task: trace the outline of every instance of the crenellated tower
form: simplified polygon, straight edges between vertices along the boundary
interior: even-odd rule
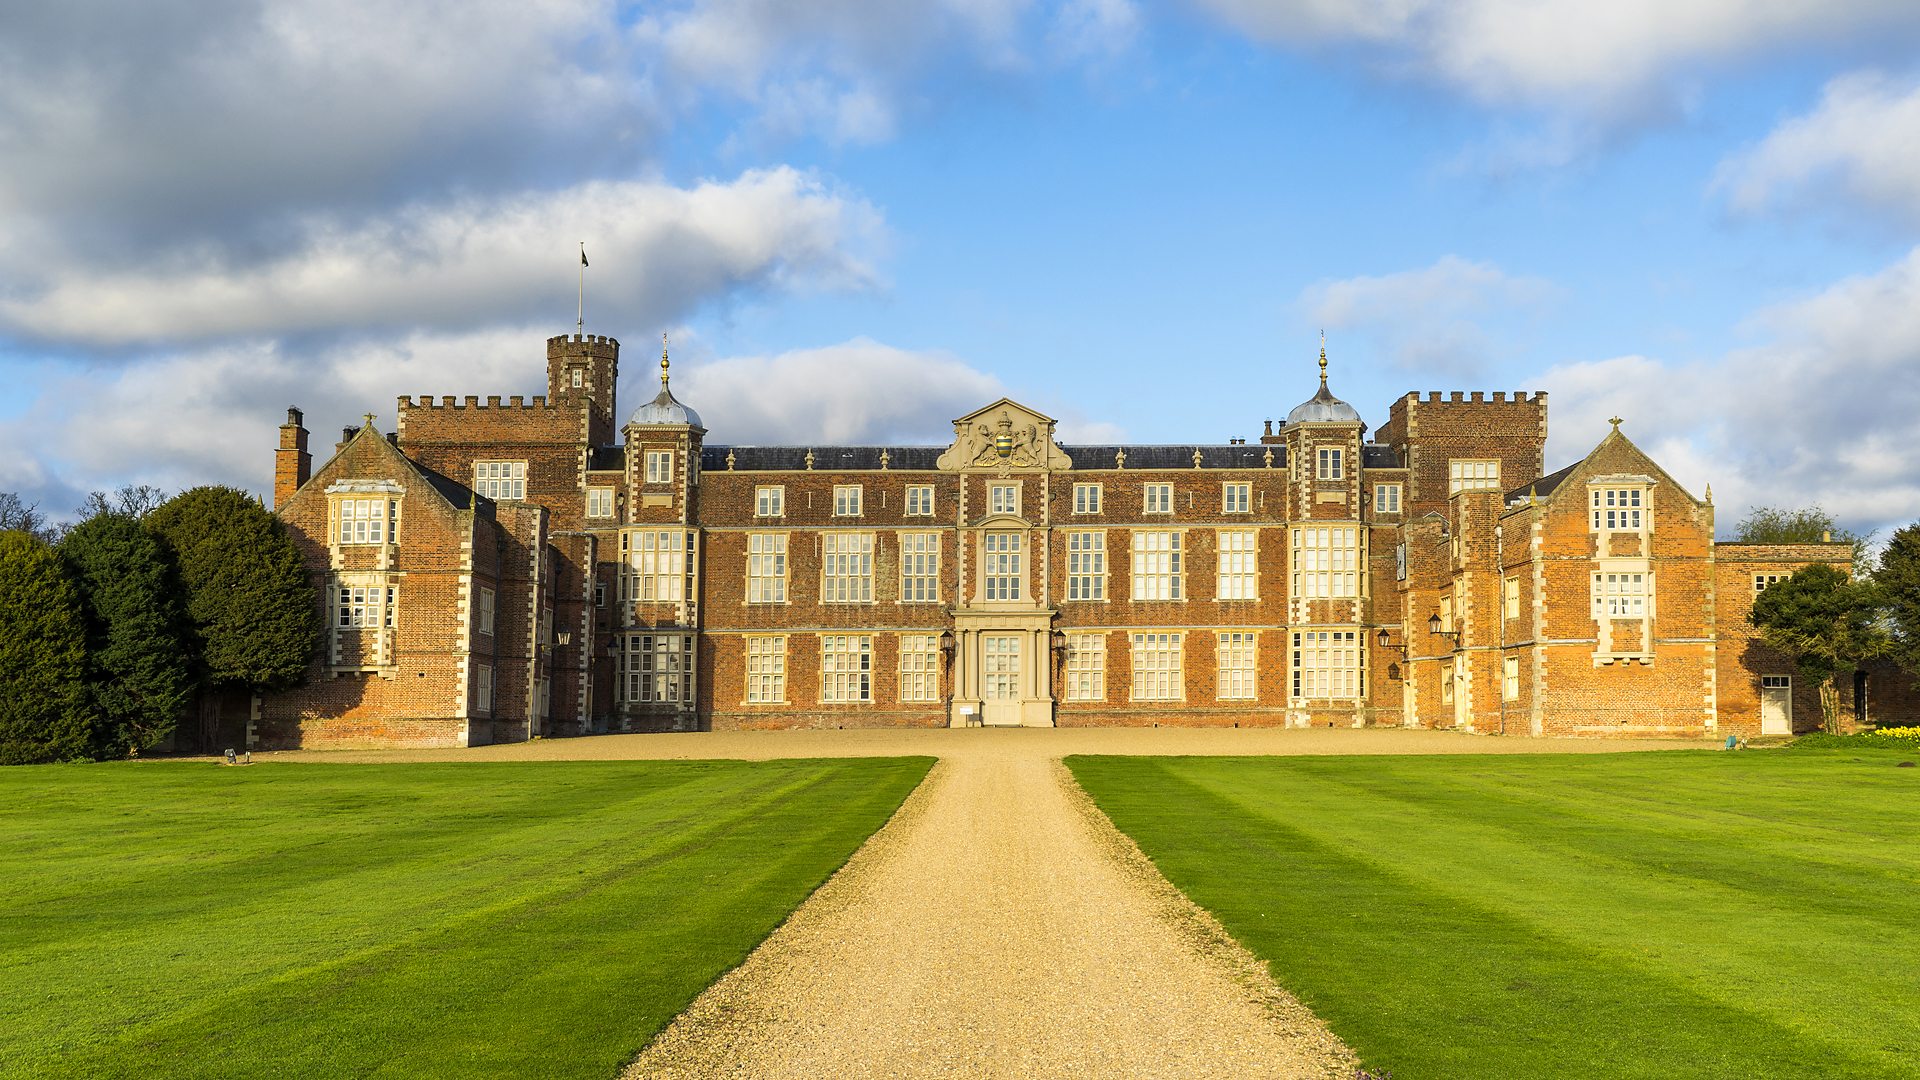
[[[553,337],[547,340],[549,390],[548,399],[556,404],[572,406],[584,403],[588,408],[588,444],[596,446],[610,445],[616,439],[615,407],[619,346],[618,340],[608,336],[576,334]]]

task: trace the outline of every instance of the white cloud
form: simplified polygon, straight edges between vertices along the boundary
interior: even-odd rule
[[[1475,100],[1492,104],[1615,110],[1707,66],[1768,50],[1913,32],[1920,24],[1920,12],[1907,0],[1690,0],[1681,4],[1656,0],[1262,0],[1197,0],[1199,5],[1253,38],[1282,45],[1355,44],[1374,51],[1380,63],[1451,85]]]
[[[1872,206],[1891,209],[1920,222],[1920,81],[1896,79],[1882,73],[1861,71],[1828,82],[1816,107],[1809,113],[1782,122],[1757,145],[1724,161],[1717,171],[1713,185],[1737,211],[1756,212],[1781,204],[1823,202],[1836,190]]]
[[[870,258],[880,239],[879,215],[863,201],[829,190],[820,181],[786,167],[682,189],[655,181],[593,182],[555,192],[412,206],[377,219],[348,223],[322,217],[308,221],[294,250],[258,267],[210,253],[126,269],[60,263],[46,281],[19,280],[0,300],[0,326],[44,338],[93,344],[164,342],[389,326],[462,327],[532,319],[544,314],[553,326],[575,301],[576,240],[588,240],[590,305],[619,311],[623,322],[644,325],[672,318],[705,299],[746,287],[866,287],[877,280]]]
[[[1609,415],[1622,416],[1623,430],[1696,494],[1712,483],[1724,532],[1753,505],[1822,506],[1855,527],[1888,529],[1920,518],[1920,444],[1911,438],[1912,417],[1920,412],[1920,247],[1906,257],[1876,273],[1848,278],[1807,299],[1764,309],[1749,322],[1765,343],[1702,362],[1669,362],[1637,356],[1557,366],[1539,380],[1554,395],[1548,467],[1581,457],[1605,434]]]
[[[861,337],[836,345],[763,356],[732,357],[713,361],[675,376],[675,395],[700,412],[715,443],[800,444],[945,443],[951,435],[951,420],[1007,393],[998,379],[943,353],[905,350]]]
[[[1111,58],[1125,52],[1132,44],[1140,29],[1140,13],[1131,0],[1066,0],[1055,13],[1049,40],[1057,53],[1068,58]]]
[[[1296,302],[1308,317],[1329,330],[1352,330],[1397,368],[1470,376],[1482,370],[1496,347],[1485,326],[1490,320],[1536,309],[1557,295],[1556,287],[1543,279],[1508,274],[1493,264],[1446,255],[1428,267],[1379,275],[1365,275],[1317,283],[1302,292]],[[1340,351],[1352,354],[1345,342]]]

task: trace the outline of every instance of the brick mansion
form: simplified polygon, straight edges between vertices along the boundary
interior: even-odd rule
[[[393,430],[351,429],[317,470],[298,409],[281,429],[272,499],[309,565],[326,631],[307,683],[254,703],[249,746],[463,745],[604,732],[796,727],[1025,725],[1409,726],[1524,735],[1709,736],[1809,730],[1820,722],[1815,690],[1754,639],[1745,619],[1756,592],[1808,562],[1848,563],[1848,545],[1758,546],[1716,542],[1711,492],[1690,493],[1615,427],[1581,459],[1548,470],[1546,394],[1407,393],[1375,431],[1329,389],[1324,347],[1317,391],[1279,422],[1221,445],[1062,445],[1048,415],[1004,398],[956,419],[942,446],[731,446],[724,415],[706,420],[672,393],[663,349],[658,394],[624,414],[615,401],[620,345],[610,337],[572,334],[547,341],[547,394],[526,399],[400,397]]]

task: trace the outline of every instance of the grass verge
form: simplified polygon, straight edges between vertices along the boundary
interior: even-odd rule
[[[13,768],[0,773],[0,1075],[112,1077],[609,1077],[705,986],[744,957],[889,817],[933,763],[917,758],[758,762],[488,763],[384,765],[265,764],[243,769],[184,763]]]
[[[1069,757],[1068,766],[1101,807],[1193,901],[1208,909],[1374,1068],[1400,1077],[1920,1077],[1920,939],[1920,769],[1897,769],[1895,756],[1804,752],[1532,756],[1217,758]]]

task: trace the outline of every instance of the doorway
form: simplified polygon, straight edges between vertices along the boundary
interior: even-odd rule
[[[1019,726],[1022,722],[1022,634],[983,634],[981,639],[983,690],[983,725]]]
[[[1789,735],[1793,733],[1792,716],[1791,675],[1768,675],[1761,678],[1761,735]]]

